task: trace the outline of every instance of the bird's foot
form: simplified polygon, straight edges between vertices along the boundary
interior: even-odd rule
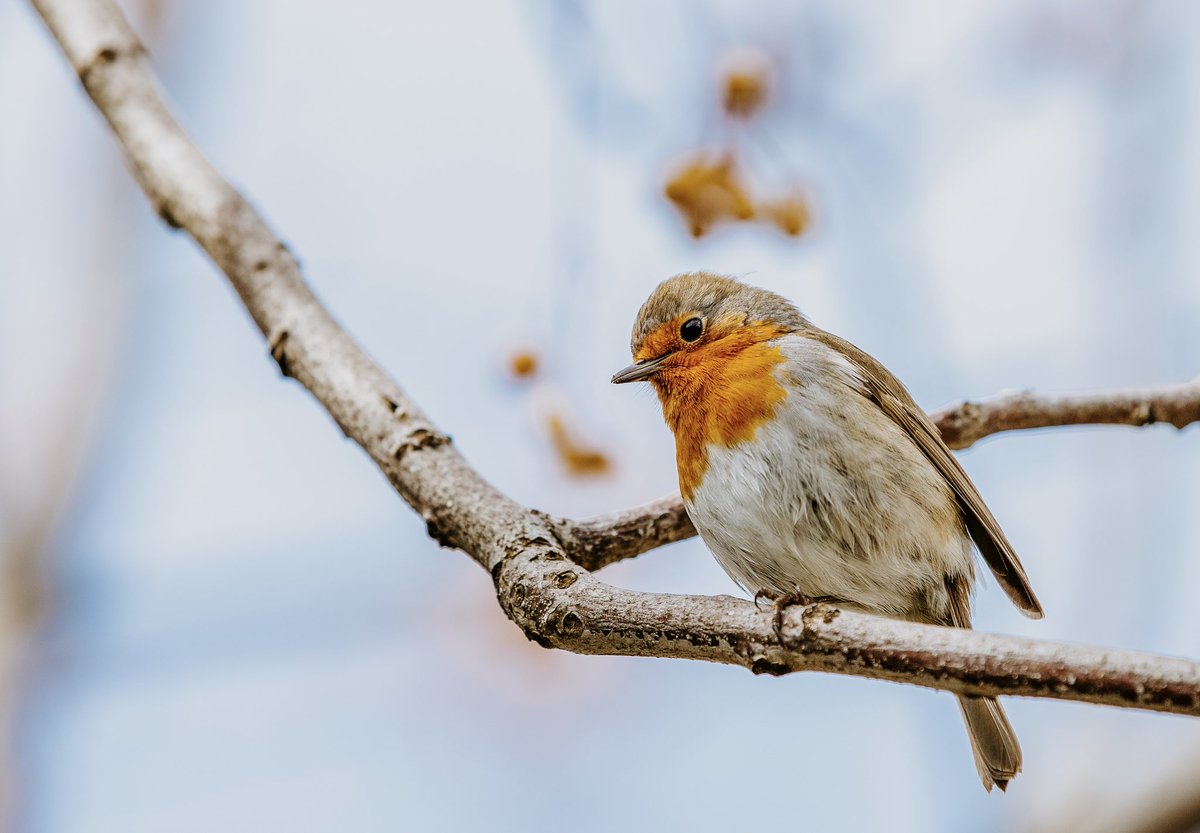
[[[752,599],[756,609],[762,610],[760,603],[763,599],[773,603],[780,598],[780,595],[771,590],[763,589],[758,590]]]
[[[797,590],[782,594],[766,589],[761,589],[754,596],[754,603],[757,609],[761,600],[765,599],[772,603],[774,613],[772,623],[775,636],[781,646],[785,645],[783,634],[784,614],[787,608],[795,605],[807,606],[819,603],[838,603],[842,601],[832,596],[809,596]]]

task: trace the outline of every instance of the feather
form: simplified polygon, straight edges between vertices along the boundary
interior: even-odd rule
[[[1044,613],[1018,557],[975,486],[943,440],[935,425],[919,407],[898,379],[876,360],[845,340],[808,324],[803,334],[826,345],[840,353],[858,369],[864,388],[862,392],[877,404],[885,414],[907,434],[941,474],[953,492],[960,508],[967,530],[983,558],[1015,606],[1030,618],[1041,618]]]

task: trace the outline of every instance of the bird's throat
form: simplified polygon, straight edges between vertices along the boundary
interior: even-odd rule
[[[661,402],[665,419],[675,436],[680,487],[683,498],[689,502],[702,483],[708,468],[709,446],[732,447],[753,440],[762,425],[774,417],[778,404],[788,395],[777,377],[777,369],[785,360],[782,350],[770,340],[780,334],[778,329],[767,324],[742,328],[680,356],[652,379]]]

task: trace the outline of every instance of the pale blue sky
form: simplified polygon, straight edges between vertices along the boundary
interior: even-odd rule
[[[528,504],[562,514],[592,514],[657,497],[674,489],[673,448],[652,396],[612,386],[636,308],[661,277],[698,267],[730,272],[789,295],[817,322],[853,340],[896,370],[926,407],[1014,388],[1081,389],[1181,381],[1199,373],[1200,12],[1191,5],[1068,2],[659,4],[174,2],[152,49],[183,124],[296,250],[318,295],[495,484]],[[284,381],[224,281],[184,236],[166,231],[131,186],[112,140],[29,9],[8,3],[0,14],[0,390],[7,500],[32,502],[61,411],[86,379],[107,390],[90,462],[52,560],[57,606],[38,644],[20,732],[26,830],[41,831],[739,829],[762,823],[798,828],[933,831],[1033,829],[1134,796],[1179,757],[1200,755],[1198,721],[1028,699],[1008,705],[1027,764],[1007,796],[982,793],[951,698],[921,689],[817,675],[765,680],[735,669],[661,660],[574,657],[533,647],[496,609],[488,576],[460,554],[439,550],[371,465],[297,385]],[[986,582],[977,598],[979,628],[1200,657],[1200,432],[1083,428],[992,438],[962,458],[1022,555],[1048,616],[1027,622]],[[691,149],[727,137],[740,143],[768,183],[799,179],[814,198],[816,227],[799,241],[759,228],[725,229],[694,243],[659,195],[665,169]],[[714,68],[728,48],[751,45],[781,59],[775,104],[745,131],[728,134],[710,98]],[[696,540],[605,571],[617,585],[682,592],[736,592]],[[565,476],[539,424],[565,402],[586,439],[613,453],[615,473],[592,482]],[[546,358],[547,374],[532,391],[505,381],[504,355],[527,342]]]

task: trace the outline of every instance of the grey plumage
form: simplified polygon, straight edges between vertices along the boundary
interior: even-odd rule
[[[682,315],[694,314],[714,321],[729,316],[740,316],[745,321],[772,321],[790,328],[799,328],[807,323],[806,319],[792,303],[780,295],[741,283],[731,278],[702,272],[693,272],[673,277],[661,282],[639,311],[632,331],[631,352],[636,354],[639,347],[651,330]]]

